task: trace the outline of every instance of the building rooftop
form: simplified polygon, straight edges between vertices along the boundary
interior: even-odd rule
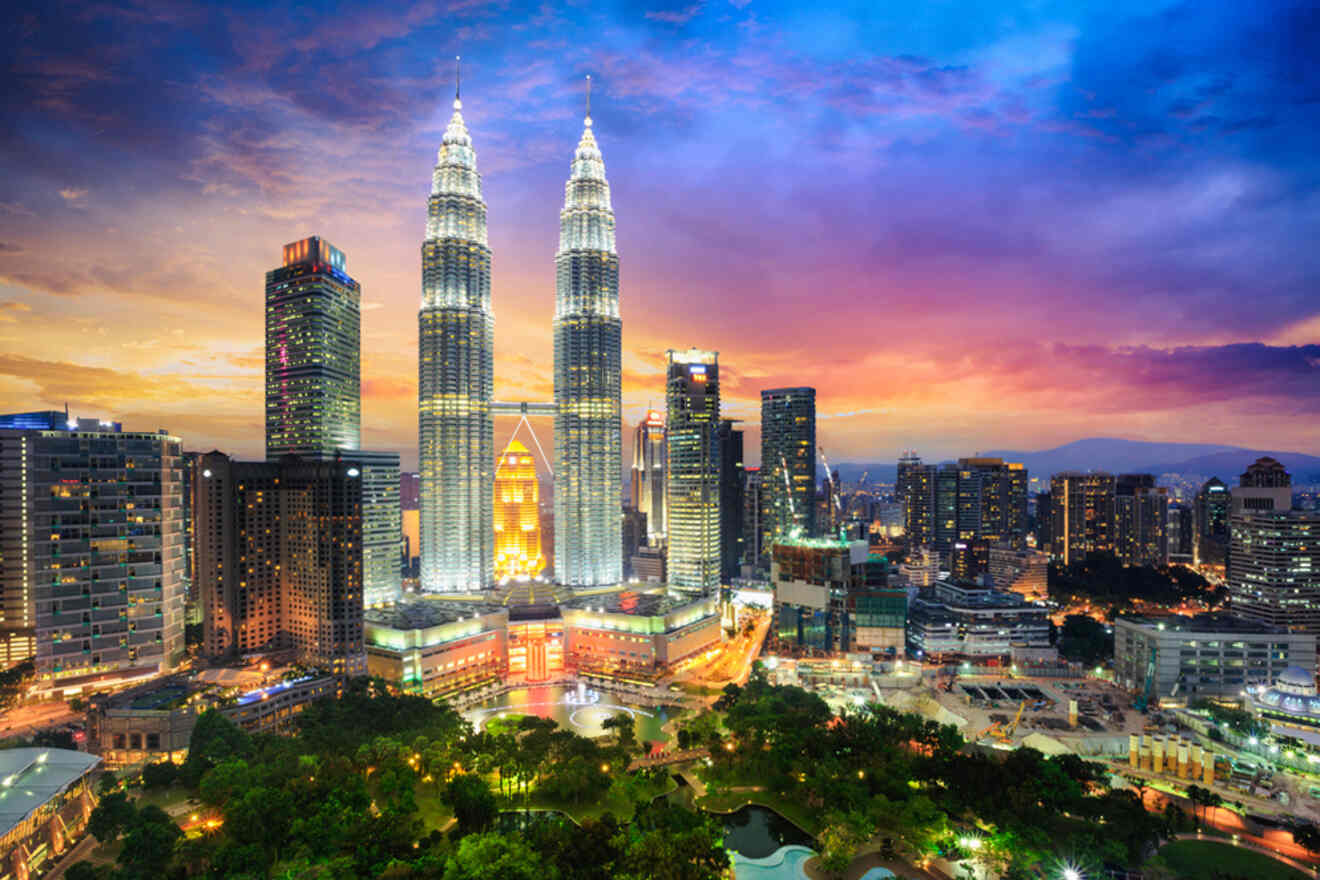
[[[364,612],[364,623],[404,630],[421,629],[452,623],[499,611],[506,610],[503,605],[490,601],[470,600],[466,601],[420,599],[399,603],[390,607],[369,609]]]
[[[30,747],[0,750],[0,839],[6,835],[35,811],[74,784],[99,763],[101,758],[84,752],[52,748]]]
[[[1133,616],[1119,618],[1117,622],[1123,622],[1139,626],[1176,632],[1197,633],[1286,634],[1290,631],[1286,628],[1248,619],[1225,612],[1200,614],[1193,617],[1179,616],[1175,615],[1168,618],[1153,618]]]
[[[575,597],[562,602],[561,606],[565,608],[638,616],[662,616],[699,600],[700,597],[665,591],[643,592],[627,590],[621,592],[605,595]]]
[[[170,684],[163,687],[137,695],[129,702],[128,707],[135,710],[166,710],[174,708],[186,700],[189,690],[184,684]]]

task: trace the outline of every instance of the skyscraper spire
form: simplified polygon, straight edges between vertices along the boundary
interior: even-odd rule
[[[456,56],[456,71],[455,96],[454,109],[461,109],[461,56]]]
[[[419,419],[421,587],[429,592],[483,589],[493,581],[493,428],[490,406],[493,390],[493,314],[491,310],[490,275],[491,254],[487,240],[486,208],[471,138],[462,117],[456,68],[455,108],[443,137],[433,175],[425,238],[422,247],[422,301],[419,316]]]
[[[556,257],[557,279],[554,325],[555,353],[555,524],[555,572],[558,582],[577,588],[618,583],[622,576],[620,501],[621,450],[621,323],[618,304],[618,258],[615,248],[615,223],[602,155],[592,132],[588,95],[588,112],[566,186],[559,247]]]
[[[585,126],[589,127],[592,125],[591,112],[591,77],[588,73],[586,76],[586,103]]]

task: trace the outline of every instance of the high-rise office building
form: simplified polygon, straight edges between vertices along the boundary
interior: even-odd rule
[[[461,103],[456,95],[453,113],[444,135],[433,174],[425,239],[422,245],[422,301],[419,316],[419,456],[421,480],[420,540],[421,544],[420,585],[424,591],[456,591],[486,588],[493,582],[493,469],[495,461],[492,415],[494,318],[491,307],[491,252],[487,242],[486,210],[472,141],[461,114]]]
[[[792,536],[809,537],[816,535],[816,405],[814,388],[799,387],[761,390],[761,409],[762,536],[761,543],[766,552],[779,538]]]
[[[896,466],[895,489],[895,500],[902,508],[906,503],[907,489],[911,472],[922,467],[922,461],[919,455],[913,450],[905,450],[899,458]]]
[[[646,416],[637,426],[634,433],[633,450],[633,463],[631,473],[631,507],[647,515],[648,541],[653,542],[664,537],[666,530],[665,497],[665,473],[664,416],[656,410],[648,410]]]
[[[925,465],[914,453],[908,452],[900,461],[900,476],[896,491],[903,499],[904,526],[910,547],[930,545],[946,554],[958,543],[981,542],[986,546],[1005,543],[1017,549],[1025,549],[1028,529],[1028,472],[1022,464],[1006,462],[999,458],[981,457],[960,458],[956,464]]]
[[[419,579],[420,568],[420,474],[416,472],[401,472],[399,489],[403,540],[404,578]]]
[[[1168,530],[1168,552],[1171,562],[1190,564],[1194,562],[1195,544],[1195,508],[1182,503],[1170,503]]]
[[[1168,564],[1168,488],[1155,486],[1154,476],[1150,474],[1120,474],[1115,480],[1115,553],[1124,564],[1160,566]]]
[[[192,506],[193,485],[197,477],[197,463],[200,453],[194,452],[183,452],[181,459],[181,484],[182,516],[184,532],[184,570],[182,580],[182,589],[185,599],[185,622],[190,625],[200,624],[202,620],[202,609],[194,578],[194,561],[192,540],[194,520]]]
[[[360,445],[360,286],[345,270],[344,253],[317,235],[288,244],[283,247],[283,265],[266,273],[265,353],[266,409],[266,455],[269,460],[287,454],[322,457],[333,456],[336,450],[357,450]]]
[[[1239,479],[1239,487],[1230,492],[1230,516],[1245,512],[1282,511],[1290,510],[1292,506],[1291,478],[1281,463],[1270,457],[1262,457],[1248,467]]]
[[[1223,564],[1228,541],[1230,504],[1230,491],[1227,485],[1217,477],[1213,477],[1201,486],[1194,501],[1194,537],[1193,556],[1195,564]]]
[[[1320,634],[1320,513],[1291,509],[1291,479],[1280,463],[1271,458],[1261,458],[1240,477],[1240,485],[1232,490],[1227,561],[1227,583],[1232,611],[1240,616],[1300,632]]]
[[[1035,494],[1035,524],[1036,548],[1048,553],[1052,543],[1052,530],[1051,496],[1047,490]]]
[[[284,266],[266,274],[266,439],[267,461],[291,454],[307,459],[333,460],[344,453],[358,457],[364,485],[364,600],[368,606],[397,601],[401,594],[400,544],[401,540],[397,453],[361,451],[360,444],[360,287],[345,271],[344,252],[315,236],[283,246]]]
[[[649,547],[647,532],[647,514],[631,506],[624,506],[622,510],[621,525],[621,550],[624,563],[625,577],[636,577],[636,571],[633,562],[643,548]]]
[[[540,539],[539,483],[532,454],[520,441],[510,440],[496,467],[494,485],[495,575],[496,579],[513,578],[533,578],[546,567]]]
[[[667,372],[667,487],[668,537],[667,568],[670,584],[683,589],[711,592],[720,585],[722,550],[720,540],[720,507],[719,390],[718,353],[693,349],[685,352],[669,350]]]
[[[602,154],[594,138],[589,108],[583,132],[576,150],[560,216],[560,238],[556,261],[556,302],[554,327],[555,575],[558,582],[577,588],[614,584],[622,579],[620,503],[621,445],[621,321],[619,311],[619,261],[615,245],[615,222]]]
[[[721,584],[727,584],[732,579],[740,576],[744,547],[743,523],[745,502],[745,478],[743,456],[743,431],[735,427],[736,421],[731,419],[721,419],[718,428],[718,441],[720,453],[719,485],[721,563]]]
[[[212,658],[286,652],[335,674],[355,675],[366,673],[363,639],[363,463],[351,458],[319,459],[289,457],[267,462],[236,462],[221,452],[200,456],[201,475],[194,487],[196,574],[205,611],[203,651]]]
[[[118,423],[69,418],[62,412],[0,415],[0,662],[6,668],[30,658],[35,662],[38,693],[72,695],[160,674],[177,664],[184,649],[184,534],[180,440],[164,433],[124,432]]]
[[[402,518],[400,494],[400,458],[397,453],[359,450],[343,454],[356,462],[361,473],[362,493],[363,602],[365,607],[374,607],[399,601],[402,596]]]
[[[748,467],[744,466],[744,497],[742,530],[744,543],[742,566],[747,569],[757,569],[763,557],[761,542],[762,531],[761,524],[761,516],[763,508],[761,485],[761,469],[757,467]]]
[[[906,452],[897,465],[896,494],[901,504],[904,528],[909,547],[929,546],[934,544],[934,484],[936,467],[924,464],[914,452]]]
[[[958,483],[959,471],[957,465],[952,463],[945,463],[938,466],[932,466],[932,507],[934,519],[932,530],[933,544],[940,552],[947,553],[958,540]]]
[[[1027,530],[1027,497],[1028,473],[1024,465],[1004,461],[1000,458],[975,457],[958,459],[957,468],[957,489],[956,536],[958,541],[984,541],[989,544],[1006,543],[1017,549],[1025,549]]]
[[[1116,549],[1115,477],[1110,473],[1092,473],[1062,472],[1052,475],[1050,506],[1051,519],[1051,555],[1054,561],[1065,566],[1093,552],[1114,553]]]

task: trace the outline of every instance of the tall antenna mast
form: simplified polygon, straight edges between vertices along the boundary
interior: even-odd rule
[[[455,94],[455,106],[457,109],[460,105],[461,93],[461,56],[456,56],[456,71]]]
[[[591,102],[591,77],[588,73],[586,76],[586,122],[589,126],[591,122],[591,110],[590,106]]]

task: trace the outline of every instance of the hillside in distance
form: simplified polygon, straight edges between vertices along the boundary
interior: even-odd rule
[[[1144,442],[1115,438],[1086,438],[1050,449],[1035,451],[1011,450],[985,450],[974,454],[1024,463],[1033,476],[1044,477],[1063,470],[1096,470],[1117,473],[1143,473],[1218,476],[1231,486],[1236,484],[1238,476],[1258,457],[1271,456],[1280,461],[1299,484],[1320,482],[1320,457],[1298,452],[1253,449],[1222,444]],[[891,461],[870,463],[843,463],[838,466],[843,482],[855,482],[867,471],[867,482],[893,483],[897,465]],[[940,463],[932,459],[925,459],[926,463]]]

